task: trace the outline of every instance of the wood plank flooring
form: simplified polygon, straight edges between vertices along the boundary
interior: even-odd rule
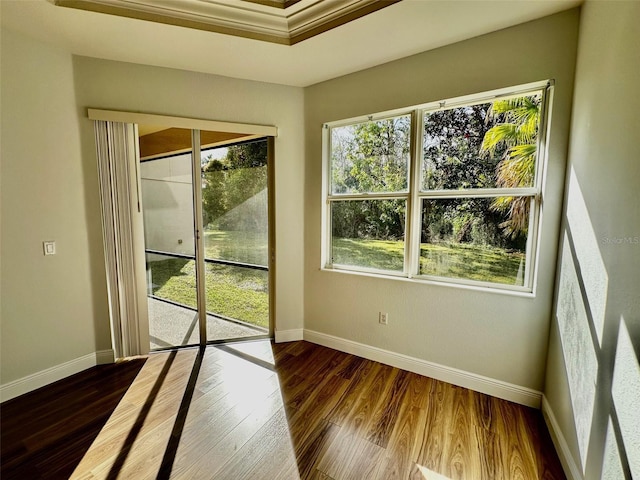
[[[75,390],[88,388],[76,379],[67,388],[63,380],[47,395],[46,388],[2,405],[2,478],[144,479],[148,478],[262,480],[288,479],[356,480],[565,479],[539,411],[306,342],[275,344],[262,341],[149,355],[128,390],[121,399],[117,385],[107,380],[121,368],[136,371],[128,362],[104,371],[104,384],[92,386],[100,395],[79,394],[86,399],[79,406]],[[94,441],[89,449],[74,442],[84,434]],[[120,400],[113,412],[101,403],[107,397]],[[89,422],[108,415],[107,423],[95,421],[96,432],[86,434]],[[48,402],[58,405],[52,413]]]
[[[0,476],[1,480],[52,478],[66,479],[70,476],[103,427],[145,363],[145,359],[137,359],[111,365],[101,365],[6,402],[0,404]]]

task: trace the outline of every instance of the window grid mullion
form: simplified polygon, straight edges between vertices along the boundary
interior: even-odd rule
[[[409,192],[393,192],[391,193],[370,193],[348,194],[331,195],[327,195],[327,201],[328,203],[336,201],[365,200],[382,200],[405,199],[409,198]]]
[[[331,129],[328,125],[324,125],[322,130],[323,144],[328,146],[323,152],[323,169],[322,173],[324,181],[322,183],[322,195],[323,199],[328,197],[331,190],[332,166],[331,165],[331,154],[333,146],[331,139]],[[330,204],[327,200],[323,206],[322,213],[322,223],[325,229],[325,234],[321,246],[321,263],[323,267],[327,267],[333,263],[332,256],[332,228]]]
[[[548,156],[546,151],[547,145],[547,139],[549,123],[548,114],[549,103],[553,94],[553,82],[551,82],[542,91],[541,107],[539,115],[538,134],[536,148],[536,169],[534,177],[535,185],[539,192],[530,203],[529,234],[527,238],[526,253],[525,274],[526,284],[533,292],[535,288],[536,267],[540,235],[540,224],[542,204],[542,194],[546,177],[545,172]]]
[[[534,197],[540,194],[540,190],[535,187],[528,187],[526,188],[507,188],[485,189],[472,189],[450,190],[442,190],[422,191],[417,194],[420,198],[483,198],[506,197]]]
[[[411,175],[410,190],[411,196],[410,201],[411,207],[410,209],[411,215],[407,220],[409,238],[407,238],[408,249],[407,247],[406,269],[407,273],[410,278],[418,274],[419,270],[421,226],[420,201],[419,197],[422,167],[422,137],[424,118],[422,110],[415,110],[412,118],[413,122],[413,147],[411,153]]]

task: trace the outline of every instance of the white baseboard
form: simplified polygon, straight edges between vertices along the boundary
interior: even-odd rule
[[[557,452],[565,474],[569,480],[583,480],[584,478],[570,451],[568,444],[561,430],[551,407],[544,394],[542,400],[542,414]]]
[[[92,353],[83,356],[27,376],[0,386],[0,403],[9,400],[75,374],[99,364],[113,363],[114,359],[114,355],[113,350],[104,350]]]
[[[303,329],[291,329],[287,330],[281,330],[275,332],[275,342],[280,343],[296,341],[303,340]]]
[[[450,367],[386,350],[318,332],[304,329],[304,340],[382,363],[470,389],[520,404],[536,408],[540,408],[542,393],[538,391]]]
[[[100,350],[95,353],[96,359],[96,365],[110,364],[115,362],[115,357],[114,352],[111,348],[107,350]]]

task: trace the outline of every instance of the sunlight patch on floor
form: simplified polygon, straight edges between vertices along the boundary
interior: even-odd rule
[[[445,476],[431,470],[425,467],[420,465],[416,465],[418,469],[422,475],[425,480],[451,480],[450,477]]]
[[[263,473],[275,478],[300,479],[297,464],[277,375],[273,370],[273,357],[269,340],[265,341],[152,354],[70,478],[168,478],[168,473],[173,478],[260,478]]]

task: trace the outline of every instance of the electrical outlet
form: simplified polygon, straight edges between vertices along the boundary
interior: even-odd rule
[[[388,313],[384,312],[379,312],[379,323],[385,325],[389,324],[388,323]]]

